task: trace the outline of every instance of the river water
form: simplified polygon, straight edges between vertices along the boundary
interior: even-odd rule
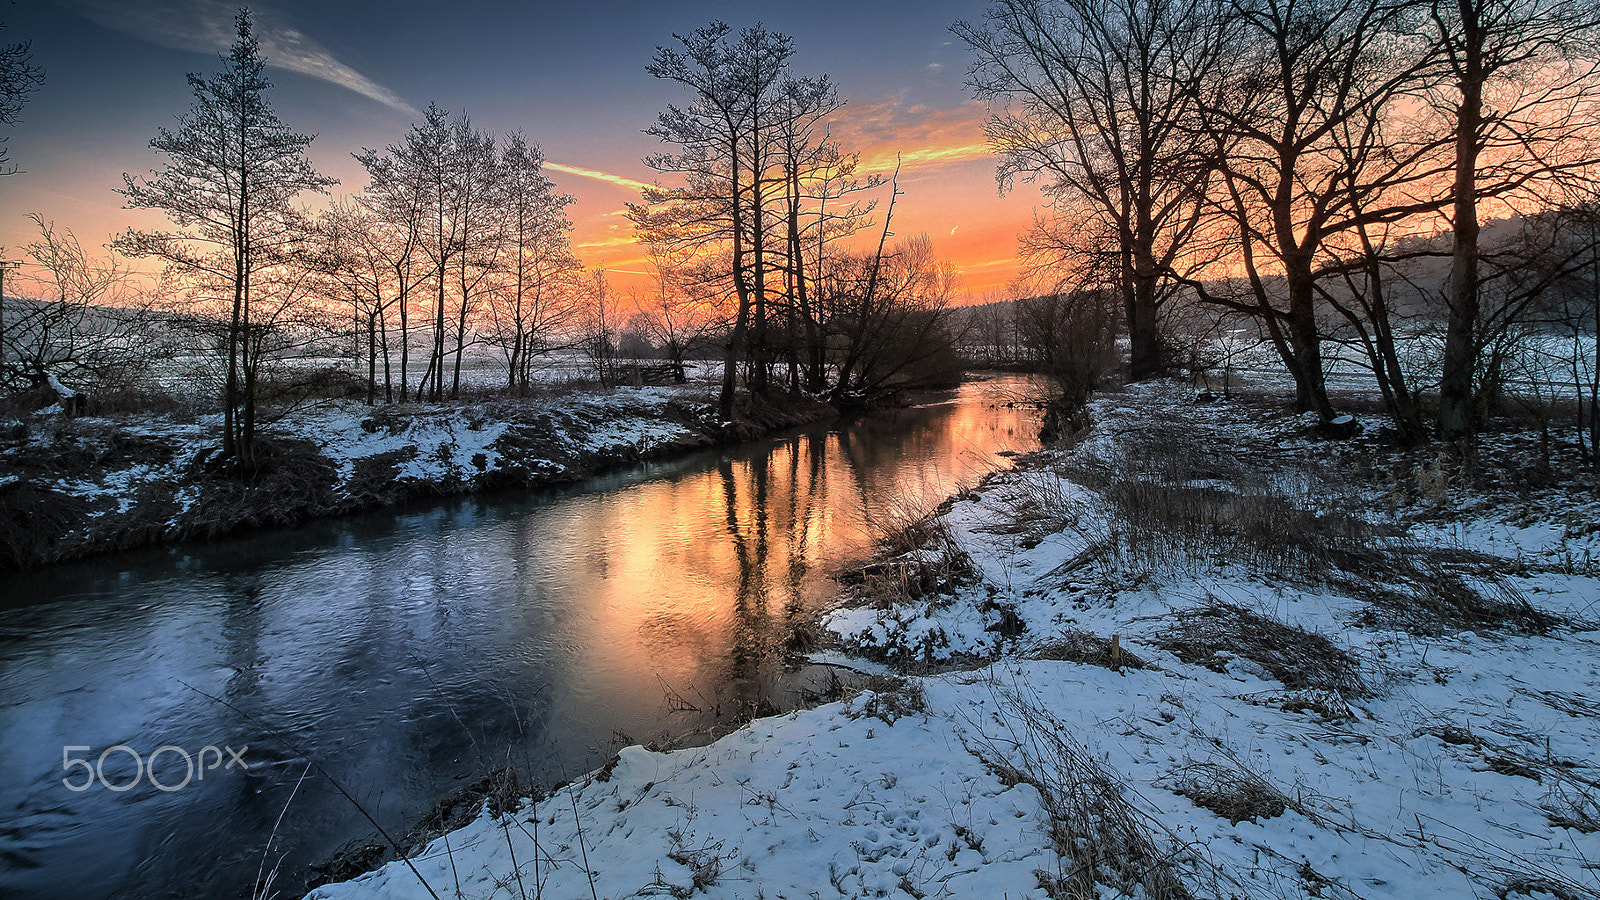
[[[260,872],[280,869],[275,887],[286,897],[302,891],[308,865],[375,831],[361,810],[398,833],[440,798],[485,772],[511,765],[526,783],[548,784],[588,771],[630,742],[686,743],[766,703],[788,709],[822,672],[787,666],[783,649],[794,629],[837,596],[832,576],[870,547],[872,522],[907,505],[930,505],[1006,462],[999,454],[1036,447],[1034,414],[1004,407],[1021,383],[1005,379],[967,384],[951,400],[601,477],[560,492],[494,494],[195,546],[136,552],[0,579],[0,896],[11,898],[248,897]]]

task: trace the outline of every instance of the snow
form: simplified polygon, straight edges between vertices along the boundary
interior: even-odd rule
[[[77,396],[78,392],[65,387],[57,378],[54,374],[46,372],[46,380],[48,385],[57,397],[64,399]]]
[[[596,466],[637,459],[653,452],[706,444],[710,440],[692,422],[709,420],[709,396],[703,385],[595,390],[550,388],[548,396],[527,401],[371,406],[352,401],[328,401],[267,419],[260,429],[271,441],[310,442],[335,471],[337,482],[320,515],[371,505],[375,489],[389,496],[470,491],[514,465],[516,469],[494,484],[547,483],[580,477]],[[73,547],[93,548],[103,534],[116,543],[130,526],[142,534],[161,530],[180,537],[193,517],[205,518],[207,500],[191,469],[197,457],[218,447],[222,415],[107,418],[97,417],[57,418],[46,411],[12,429],[19,437],[0,447],[0,460],[16,466],[32,486],[83,500],[83,517],[76,533],[61,537]],[[211,534],[212,522],[208,519],[200,530]]]
[[[816,659],[880,674],[872,688],[851,699],[761,720],[707,747],[665,753],[629,747],[609,766],[499,819],[487,816],[436,841],[411,862],[439,897],[1046,897],[1069,868],[1054,838],[1084,823],[1060,816],[1064,795],[1094,784],[1097,771],[1154,847],[1172,856],[1195,896],[1414,898],[1592,896],[1599,890],[1600,835],[1571,827],[1600,813],[1600,632],[1590,630],[1600,593],[1600,545],[1589,513],[1551,503],[1512,522],[1491,507],[1442,522],[1415,504],[1350,489],[1371,522],[1399,527],[1416,547],[1489,553],[1503,561],[1501,583],[1540,608],[1576,618],[1543,636],[1487,626],[1417,632],[1369,615],[1369,605],[1324,581],[1272,577],[1219,554],[1142,568],[1083,556],[1114,521],[1103,493],[1066,475],[1117,463],[1153,421],[1176,421],[1237,443],[1237,456],[1276,470],[1274,484],[1292,493],[1310,480],[1296,467],[1327,452],[1292,418],[1254,408],[1188,405],[1181,392],[1158,384],[1095,404],[1096,430],[1076,449],[1049,452],[953,501],[943,519],[976,573],[952,594],[836,609],[824,624],[871,663],[828,652]],[[1348,695],[1284,684],[1242,653],[1213,660],[1219,670],[1184,661],[1161,644],[1177,613],[1219,601],[1322,635],[1347,652],[1370,691]],[[1195,786],[1215,777],[1263,788],[1283,800],[1281,812],[1231,820],[1192,800]],[[313,891],[318,900],[428,897],[416,873],[394,862],[367,876]],[[1112,637],[1147,666],[1115,669],[1035,656],[1068,631]],[[896,683],[881,677],[891,663],[922,663],[945,671]],[[1098,897],[1139,896],[1104,878]],[[1007,609],[1026,627],[1019,634],[996,628]],[[1221,474],[1188,485],[1228,490]]]

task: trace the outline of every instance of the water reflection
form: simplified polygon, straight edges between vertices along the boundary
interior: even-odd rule
[[[132,555],[0,581],[0,597],[30,604],[0,611],[0,896],[234,897],[248,891],[263,860],[282,863],[287,894],[307,865],[371,828],[330,783],[314,774],[297,788],[309,755],[388,827],[399,828],[469,776],[509,764],[543,783],[574,775],[604,761],[619,741],[682,740],[794,690],[780,651],[796,623],[833,595],[829,573],[868,546],[867,519],[910,493],[936,500],[994,467],[996,452],[1033,445],[1030,416],[992,405],[991,385],[973,385],[957,401],[835,429],[815,429],[723,456],[703,456],[600,479],[558,496],[481,498],[194,548]],[[118,743],[147,756],[160,745],[249,747],[250,772],[221,772],[170,794],[143,783],[131,790],[70,792],[61,785],[63,745],[88,746],[91,757]],[[125,755],[113,754],[105,770],[122,784],[134,773]],[[293,793],[274,847],[267,839]]]

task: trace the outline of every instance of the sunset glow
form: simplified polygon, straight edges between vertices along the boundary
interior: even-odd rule
[[[561,192],[572,194],[573,244],[586,268],[606,270],[614,286],[625,292],[644,287],[646,264],[623,209],[659,178],[642,160],[664,148],[644,131],[667,104],[687,102],[681,91],[644,73],[656,46],[715,17],[740,27],[757,22],[795,35],[797,74],[828,74],[847,102],[829,132],[847,152],[860,153],[863,171],[889,177],[899,165],[901,190],[891,231],[900,239],[927,233],[939,254],[963,271],[963,291],[973,296],[1002,288],[1017,274],[1015,237],[1030,223],[1041,196],[1029,185],[1000,197],[983,131],[986,113],[962,85],[966,60],[945,29],[952,20],[980,14],[982,5],[958,2],[918,6],[915,18],[889,7],[850,11],[857,23],[847,30],[825,26],[821,16],[785,6],[734,11],[713,2],[594,15],[540,10],[509,14],[497,4],[467,3],[442,20],[429,3],[412,2],[386,8],[376,26],[355,7],[284,0],[256,8],[278,110],[290,127],[317,135],[310,152],[319,169],[341,180],[332,197],[358,194],[367,178],[350,154],[397,143],[429,102],[469,113],[475,125],[500,135],[518,129],[545,152],[545,171]],[[6,38],[33,41],[33,54],[49,75],[6,144],[21,173],[0,180],[0,247],[13,259],[37,236],[27,214],[40,213],[95,246],[128,228],[155,225],[150,213],[121,209],[122,173],[140,174],[159,163],[146,144],[188,101],[184,73],[209,69],[226,42],[234,6],[218,0],[60,0],[8,9]]]

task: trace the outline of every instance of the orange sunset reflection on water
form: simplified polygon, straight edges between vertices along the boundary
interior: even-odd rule
[[[875,524],[908,508],[928,509],[1004,462],[997,454],[1036,447],[1034,413],[1001,406],[1020,383],[1009,380],[968,385],[958,400],[899,412],[846,429],[811,430],[739,451],[707,465],[614,490],[572,497],[531,516],[539,526],[517,529],[513,554],[540,571],[537,578],[517,578],[529,604],[540,605],[559,595],[572,612],[559,639],[571,651],[569,687],[554,718],[588,720],[606,706],[606,719],[642,721],[665,700],[680,717],[674,732],[695,731],[767,699],[783,707],[782,651],[794,627],[837,594],[831,576],[866,557],[872,545]],[[528,652],[546,654],[552,634],[528,635]],[[663,734],[627,735],[645,741]]]

